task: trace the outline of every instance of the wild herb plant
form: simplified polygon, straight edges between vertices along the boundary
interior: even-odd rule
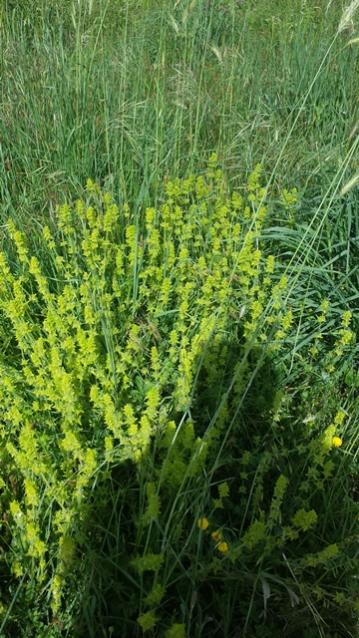
[[[276,276],[276,257],[262,254],[260,236],[267,212],[266,191],[261,184],[259,164],[249,177],[244,191],[231,191],[214,154],[204,174],[166,182],[163,204],[136,215],[127,204],[120,206],[94,182],[88,179],[86,199],[59,206],[54,227],[44,226],[38,256],[32,255],[22,232],[9,220],[8,229],[14,248],[12,256],[1,255],[1,323],[3,348],[1,358],[2,502],[6,520],[3,562],[8,571],[10,593],[21,582],[19,604],[36,599],[43,620],[70,627],[65,601],[74,599],[74,579],[86,541],[86,530],[100,499],[108,511],[106,493],[116,472],[129,465],[140,484],[139,499],[127,505],[126,533],[117,560],[126,560],[141,597],[129,606],[128,632],[136,619],[144,631],[173,622],[190,628],[190,619],[172,617],[173,580],[181,591],[189,577],[195,591],[202,580],[234,577],[239,567],[252,584],[253,598],[268,569],[282,579],[284,550],[299,587],[292,601],[318,578],[317,571],[324,564],[330,585],[336,557],[343,551],[351,566],[350,551],[323,532],[315,544],[311,528],[322,523],[316,508],[336,469],[345,412],[338,412],[332,424],[304,431],[292,450],[293,429],[279,418],[281,401],[270,396],[279,388],[265,376],[275,374],[273,367],[297,321],[287,302],[289,287],[286,275]],[[326,372],[332,374],[332,356],[340,359],[355,336],[350,329],[351,314],[345,311]],[[228,633],[235,618],[248,630],[257,604],[249,598],[247,610],[229,620]],[[4,622],[14,631],[19,621],[7,593],[4,599]],[[207,521],[213,540],[203,542],[197,528],[206,531]],[[328,308],[323,300],[317,322],[325,321]],[[313,338],[312,357],[319,351],[319,332]],[[222,616],[219,605],[214,634]],[[130,587],[120,605],[133,595]],[[256,400],[248,408],[254,386]],[[247,408],[256,423],[245,417]],[[323,580],[323,598],[329,600]],[[166,606],[166,588],[172,591]],[[189,568],[195,546],[196,560]],[[281,587],[289,591],[284,577]]]

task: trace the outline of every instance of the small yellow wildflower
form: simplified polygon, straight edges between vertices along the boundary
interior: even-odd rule
[[[216,543],[222,539],[222,534],[220,530],[215,530],[217,531],[212,532],[211,537]]]
[[[338,436],[334,436],[332,439],[332,443],[334,447],[338,447],[342,446],[343,440],[342,442],[342,438]]]
[[[219,552],[223,553],[227,553],[229,550],[229,546],[227,542],[223,541],[222,541],[218,544],[217,548]]]
[[[345,311],[342,315],[342,326],[346,328],[348,328],[351,322],[352,316],[352,312],[350,311]]]
[[[203,517],[198,519],[197,524],[200,530],[206,530],[209,526],[209,522],[207,518],[205,517]]]

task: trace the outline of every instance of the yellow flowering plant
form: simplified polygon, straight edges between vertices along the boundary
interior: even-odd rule
[[[43,587],[46,582],[53,614],[60,613],[62,588],[70,565],[63,557],[64,539],[71,539],[76,547],[78,530],[85,517],[92,486],[101,479],[106,469],[130,460],[138,464],[149,449],[153,435],[160,432],[164,455],[159,480],[181,483],[184,469],[194,476],[204,462],[208,443],[196,434],[190,415],[199,363],[209,340],[219,344],[212,356],[222,356],[219,335],[236,330],[233,318],[245,308],[239,339],[240,348],[258,338],[261,314],[266,305],[274,304],[272,331],[282,323],[282,288],[269,283],[275,260],[267,267],[258,246],[259,234],[265,217],[264,190],[259,183],[259,165],[249,179],[247,197],[227,191],[223,174],[212,156],[206,174],[167,182],[164,199],[159,209],[149,208],[139,215],[118,204],[94,182],[88,179],[85,198],[58,207],[55,227],[44,226],[38,254],[34,256],[21,230],[10,220],[7,228],[17,254],[16,266],[1,252],[0,312],[4,347],[0,363],[2,372],[0,426],[2,456],[3,506],[9,513],[11,549],[6,559],[13,573],[26,573]],[[156,517],[159,506],[154,492],[148,492],[147,521]],[[10,486],[9,475],[16,477]]]
[[[288,304],[288,278],[278,272],[275,256],[262,253],[261,236],[267,213],[267,189],[262,186],[260,164],[250,175],[243,192],[231,192],[214,154],[203,174],[167,181],[160,205],[133,212],[89,179],[83,199],[58,207],[55,226],[45,226],[36,256],[21,232],[10,220],[7,228],[17,257],[0,253],[1,384],[0,393],[1,503],[7,521],[5,561],[11,582],[20,583],[24,596],[34,596],[43,607],[44,620],[66,622],[66,592],[77,590],[86,545],[93,543],[88,532],[98,512],[107,512],[109,495],[119,475],[136,488],[119,488],[126,517],[123,534],[112,516],[108,526],[117,540],[121,568],[143,593],[136,608],[131,594],[128,601],[129,627],[135,620],[144,632],[156,628],[162,606],[166,625],[183,633],[185,627],[166,609],[166,597],[173,583],[185,583],[188,563],[209,579],[242,561],[248,574],[259,560],[270,560],[316,524],[308,494],[313,484],[318,487],[332,476],[329,455],[340,453],[338,416],[321,436],[308,437],[311,460],[302,469],[300,497],[284,519],[283,508],[292,485],[285,469],[270,486],[278,468],[286,468],[289,442],[279,446],[283,428],[272,399],[275,384],[273,361],[284,350],[297,321],[294,311]],[[335,348],[344,349],[348,341],[350,317],[343,317]],[[321,558],[297,563],[302,572],[324,562]],[[244,413],[252,415],[251,435],[241,430]],[[262,433],[269,420],[273,439]],[[233,509],[233,483],[240,501]],[[234,481],[227,479],[233,469]]]

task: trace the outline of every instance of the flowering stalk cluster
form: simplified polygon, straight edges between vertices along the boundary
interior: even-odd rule
[[[15,259],[0,252],[0,332],[2,343],[0,358],[0,485],[8,547],[3,556],[14,577],[47,594],[54,615],[61,610],[64,589],[78,551],[81,526],[89,510],[92,490],[113,468],[129,460],[139,465],[151,448],[154,437],[161,462],[146,487],[146,508],[138,524],[146,531],[161,514],[160,490],[179,488],[184,478],[200,475],[210,447],[229,422],[230,404],[223,402],[211,431],[198,433],[193,415],[199,372],[203,366],[212,395],[219,394],[231,342],[243,357],[260,343],[276,354],[291,332],[295,316],[286,301],[288,283],[285,276],[277,277],[274,256],[263,257],[259,239],[266,216],[266,190],[260,185],[260,165],[254,169],[243,192],[229,192],[215,155],[211,157],[206,174],[167,182],[163,204],[135,214],[126,204],[120,206],[92,180],[88,180],[86,198],[59,207],[54,228],[44,227],[37,256],[32,253],[22,232],[10,221],[7,227],[16,252]],[[156,550],[133,558],[132,566],[140,574],[146,571],[160,572],[164,556]],[[233,552],[254,546],[264,535],[262,522],[255,520]],[[270,530],[276,523],[287,486],[284,476],[278,482],[267,525]],[[218,529],[211,534],[219,555],[233,555],[231,544]],[[349,340],[349,317],[344,317],[337,341],[338,356]],[[159,604],[164,592],[157,581],[146,600],[149,607]],[[236,372],[234,402],[243,390],[243,377]],[[229,490],[223,483],[215,507],[221,508]],[[331,445],[339,447],[338,432],[330,429]],[[140,624],[148,627],[154,618],[144,614]],[[322,468],[324,458],[318,450],[317,463]],[[198,525],[204,530],[206,518]]]

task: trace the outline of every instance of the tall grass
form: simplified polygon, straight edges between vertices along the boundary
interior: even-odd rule
[[[291,132],[276,173],[277,181],[323,191],[333,176],[345,153],[349,134],[357,120],[358,112],[356,86],[357,48],[344,48],[345,40],[337,37],[303,108],[302,99],[316,74],[337,27],[338,7],[332,8],[324,15],[324,4],[314,9],[305,3],[195,2],[177,3],[119,3],[100,0],[96,3],[47,3],[37,5],[38,17],[17,5],[3,16],[1,74],[4,79],[1,89],[2,197],[7,211],[37,216],[58,200],[61,191],[78,190],[89,174],[114,187],[122,199],[140,202],[156,195],[163,176],[199,166],[210,149],[217,147],[233,179],[260,159],[271,170],[287,135]]]

